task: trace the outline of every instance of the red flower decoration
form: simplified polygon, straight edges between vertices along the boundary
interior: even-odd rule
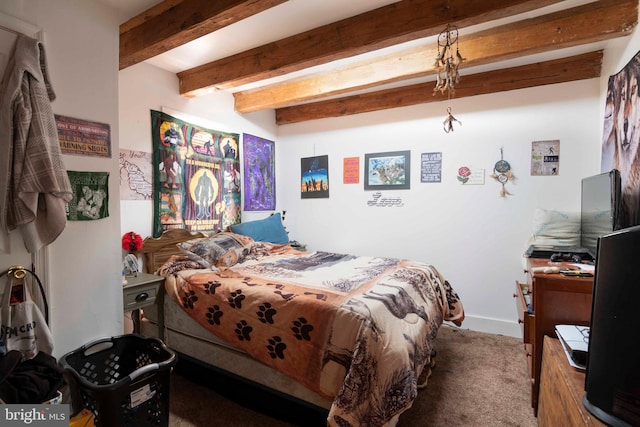
[[[471,171],[468,167],[464,166],[461,166],[458,171],[458,175],[464,178],[465,177],[467,177],[471,175]]]
[[[463,166],[458,169],[458,174],[457,178],[460,182],[464,184],[469,181],[471,173],[471,172],[470,168],[466,166]]]
[[[127,251],[131,253],[139,251],[143,245],[143,241],[140,235],[134,232],[126,232],[122,237],[122,248]]]

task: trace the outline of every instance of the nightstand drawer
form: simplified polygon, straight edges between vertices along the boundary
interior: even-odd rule
[[[132,312],[133,327],[133,333],[140,333],[140,309],[146,307],[156,304],[162,305],[164,298],[164,277],[156,275],[144,273],[140,273],[136,276],[132,277],[126,277],[127,282],[123,287],[123,312]],[[163,331],[161,329],[158,336],[162,336]]]
[[[159,284],[142,287],[137,287],[128,291],[125,290],[123,297],[124,307],[124,311],[128,311],[150,305],[155,303],[155,300],[157,296]]]
[[[162,290],[160,287],[163,286],[164,278],[160,276],[142,273],[134,277],[127,277],[127,284],[123,286],[123,308],[125,312],[136,310],[156,303],[156,300]]]

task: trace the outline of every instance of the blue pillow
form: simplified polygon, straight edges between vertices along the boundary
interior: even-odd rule
[[[233,225],[230,227],[232,232],[251,237],[254,241],[261,242],[268,242],[278,244],[285,244],[289,242],[288,236],[283,226],[280,213],[276,213],[264,219],[260,220],[251,221]]]

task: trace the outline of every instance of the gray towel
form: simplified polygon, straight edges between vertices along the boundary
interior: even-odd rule
[[[31,253],[54,241],[66,226],[66,203],[72,199],[71,185],[64,166],[51,102],[56,98],[49,80],[43,43],[21,34],[17,39],[13,55],[8,63],[0,89],[0,173],[5,173],[0,178],[0,232],[5,233],[18,228],[22,233],[26,249]]]

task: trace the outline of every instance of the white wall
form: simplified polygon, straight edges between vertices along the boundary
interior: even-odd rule
[[[580,178],[599,172],[600,114],[599,80],[591,80],[468,98],[452,101],[453,113],[463,124],[447,135],[441,127],[446,113],[446,103],[433,103],[342,118],[326,119],[279,127],[277,144],[280,163],[280,207],[287,210],[286,224],[294,238],[308,244],[309,248],[370,255],[380,255],[416,259],[434,264],[452,284],[462,298],[468,318],[465,327],[515,335],[519,334],[513,294],[516,280],[524,280],[522,257],[532,226],[533,211],[537,207],[579,210]],[[366,202],[371,199],[371,192],[363,190],[363,184],[342,185],[342,161],[344,157],[359,156],[362,177],[364,153],[411,149],[411,190],[383,191],[384,196],[403,198],[404,207],[369,207]],[[300,157],[329,154],[330,199],[301,200],[297,186],[300,174]],[[560,174],[552,177],[531,177],[531,141],[560,139]],[[420,183],[420,152],[443,152],[442,183]],[[506,186],[511,195],[503,198],[499,196],[501,185],[490,177],[502,146],[505,159],[511,164],[516,180]],[[463,187],[456,178],[458,168],[464,165],[486,169],[485,185]],[[285,164],[291,172],[281,172]]]
[[[45,31],[45,45],[50,75],[57,98],[53,105],[54,113],[110,124],[112,133],[111,142],[114,155],[110,158],[64,155],[67,170],[110,172],[109,189],[109,217],[98,221],[69,222],[63,233],[48,249],[50,323],[54,338],[54,355],[58,357],[97,337],[122,334],[122,313],[119,182],[118,177],[118,54],[119,22],[113,10],[94,1],[74,0],[3,0],[0,4],[0,11],[40,27]],[[23,248],[15,244],[13,250],[16,257],[22,256]]]

